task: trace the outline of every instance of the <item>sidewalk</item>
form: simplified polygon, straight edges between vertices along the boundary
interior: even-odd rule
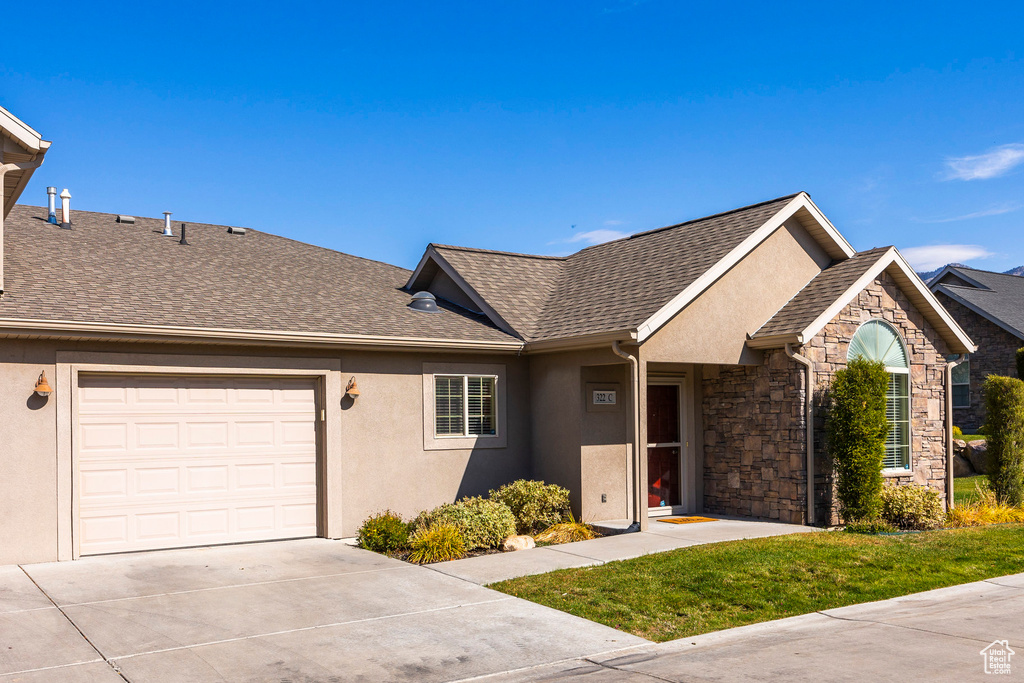
[[[591,540],[499,554],[487,555],[428,565],[430,569],[480,585],[484,585],[522,576],[545,573],[559,569],[592,566],[690,546],[751,538],[758,538],[820,531],[816,527],[710,516],[716,521],[684,524],[674,524],[652,519],[649,531],[609,536]]]

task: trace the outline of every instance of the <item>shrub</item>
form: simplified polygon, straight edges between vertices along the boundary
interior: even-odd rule
[[[986,410],[985,432],[987,439],[987,471],[989,482],[998,502],[1014,507],[1024,506],[1024,382],[1018,379],[994,375],[990,375],[984,381],[983,388]]]
[[[481,548],[498,548],[507,537],[515,534],[515,519],[507,506],[500,502],[479,497],[466,497],[455,503],[441,505],[433,510],[422,512],[412,523],[413,531],[440,524],[449,524],[455,527],[461,535],[466,551]]]
[[[388,510],[365,519],[357,534],[357,539],[359,547],[379,553],[390,553],[406,548],[409,537],[409,526],[397,513]]]
[[[884,521],[873,521],[869,522],[862,522],[847,524],[843,530],[851,533],[868,534],[891,533],[897,531],[896,528]]]
[[[576,521],[570,513],[566,521],[552,525],[535,537],[536,541],[556,544],[576,542],[596,538],[598,535],[590,525],[582,522]]]
[[[409,544],[411,551],[407,559],[411,562],[422,564],[459,559],[465,555],[465,546],[461,532],[454,524],[442,523],[418,528],[410,538]]]
[[[1009,523],[1024,522],[1024,509],[1016,508],[997,502],[995,494],[989,489],[976,483],[976,497],[968,504],[956,506],[948,511],[945,525],[956,528]]]
[[[963,433],[961,428],[955,425],[952,430],[952,434],[954,439],[963,439]]]
[[[828,449],[831,456],[836,476],[836,491],[842,517],[845,523],[874,520],[879,512],[883,479],[881,473],[889,424],[886,417],[886,393],[888,385],[888,376],[883,363],[857,358],[850,361],[847,367],[836,372],[831,389],[831,402],[826,426]]]
[[[557,485],[547,485],[543,481],[525,480],[518,480],[490,492],[489,497],[506,505],[512,512],[515,518],[516,532],[520,534],[533,534],[568,519],[570,512],[569,491]]]
[[[1024,380],[1024,346],[1016,351],[1015,357],[1016,361],[1017,377],[1020,379]]]
[[[939,528],[943,523],[945,516],[939,492],[928,487],[907,485],[905,486],[891,485],[883,487],[881,494],[881,517],[888,524],[906,530],[925,530]]]

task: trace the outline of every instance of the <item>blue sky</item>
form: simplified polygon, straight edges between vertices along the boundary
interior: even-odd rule
[[[895,242],[922,269],[954,259],[997,271],[1024,264],[1024,7],[1021,3],[797,4],[599,0],[593,2],[273,3],[157,3],[57,5],[50,14],[28,2],[6,9],[29,30],[0,55],[0,103],[54,142],[22,201],[42,205],[48,183],[72,190],[74,208],[158,217],[169,209],[177,220],[244,225],[412,268],[429,241],[537,253],[568,253],[593,242],[806,190],[858,250]]]

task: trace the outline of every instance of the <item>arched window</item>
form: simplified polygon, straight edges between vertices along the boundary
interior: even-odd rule
[[[851,341],[847,359],[862,357],[868,360],[883,362],[889,375],[886,406],[886,411],[891,427],[886,443],[886,453],[883,465],[885,469],[910,469],[910,390],[908,353],[900,335],[891,325],[881,320],[870,320],[860,327]]]

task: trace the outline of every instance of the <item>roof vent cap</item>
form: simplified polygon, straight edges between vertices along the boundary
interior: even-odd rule
[[[229,227],[227,231],[229,234],[246,235],[246,228],[238,227]]]
[[[171,218],[172,212],[168,211],[163,212],[164,218],[164,225],[163,230],[161,234],[164,236],[174,236],[171,227]]]
[[[135,217],[131,216],[123,215],[118,215],[116,218],[116,223],[135,224]]]
[[[435,297],[431,292],[421,291],[416,293],[412,296],[412,300],[408,306],[414,310],[424,312],[439,312]]]

